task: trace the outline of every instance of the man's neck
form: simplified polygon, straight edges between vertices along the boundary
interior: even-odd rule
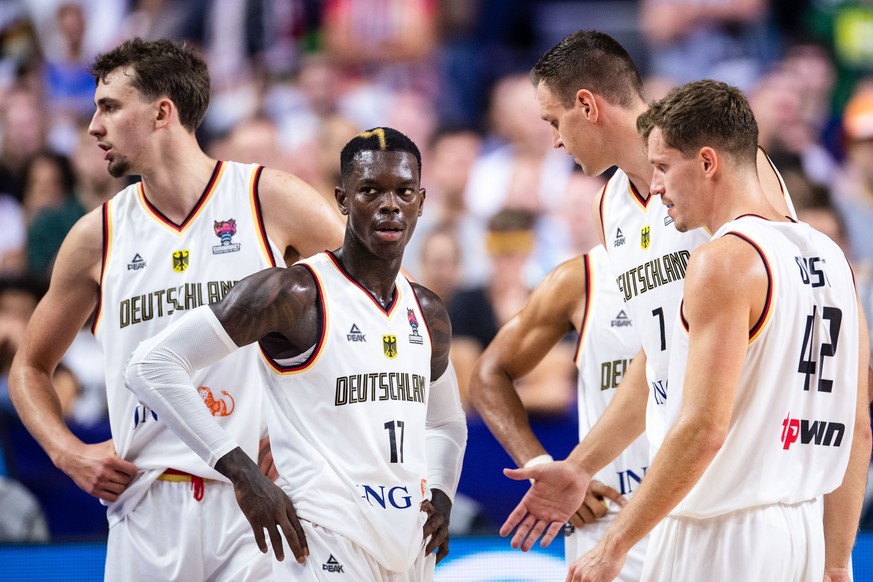
[[[179,224],[188,216],[203,194],[215,169],[217,161],[209,157],[199,148],[177,153],[178,155],[166,154],[162,156],[160,162],[155,164],[153,169],[141,173],[145,194],[149,201],[170,220]]]

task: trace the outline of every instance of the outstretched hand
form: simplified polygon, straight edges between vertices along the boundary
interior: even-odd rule
[[[423,527],[424,540],[430,538],[425,549],[425,555],[437,550],[436,563],[440,562],[449,552],[449,534],[448,529],[452,504],[451,500],[444,492],[438,489],[431,489],[432,500],[422,502],[420,509],[429,515]]]
[[[96,444],[82,444],[67,451],[58,463],[58,467],[68,475],[76,484],[81,489],[87,493],[107,502],[114,502],[138,474],[136,465],[117,456],[112,439]]]
[[[309,554],[304,532],[297,516],[293,504],[287,494],[260,471],[258,467],[240,448],[236,448],[218,461],[215,468],[230,478],[233,484],[237,502],[251,526],[259,549],[264,553],[269,552],[264,532],[266,528],[277,561],[284,561],[284,551],[281,534],[284,533],[286,540],[298,563],[303,563]]]
[[[534,479],[531,487],[500,529],[500,535],[505,537],[515,529],[511,544],[513,548],[521,548],[523,552],[529,550],[542,535],[541,547],[548,546],[569,519],[582,504],[591,477],[566,461],[560,461],[519,469],[504,469],[504,474],[511,479],[520,480]]]

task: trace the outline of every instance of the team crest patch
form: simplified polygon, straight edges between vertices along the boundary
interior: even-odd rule
[[[392,335],[382,335],[383,343],[383,351],[385,356],[390,359],[393,359],[397,357],[397,340],[396,336]]]
[[[172,253],[172,267],[174,271],[179,272],[183,272],[188,269],[189,263],[189,250],[180,250]]]
[[[641,238],[640,243],[643,250],[647,249],[650,245],[651,239],[650,228],[649,224],[641,229]]]
[[[411,309],[407,307],[407,314],[408,322],[411,328],[412,333],[408,336],[410,344],[423,344],[423,337],[418,333],[419,323],[416,316],[415,312]]]
[[[241,243],[233,243],[232,238],[237,232],[236,221],[232,217],[231,219],[220,221],[214,221],[214,230],[215,234],[220,240],[222,244],[211,247],[213,254],[221,254],[240,251]]]

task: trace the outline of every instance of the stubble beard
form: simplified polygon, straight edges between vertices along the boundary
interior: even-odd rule
[[[131,167],[130,161],[125,156],[120,156],[110,160],[108,167],[108,173],[114,178],[120,178],[129,174]]]

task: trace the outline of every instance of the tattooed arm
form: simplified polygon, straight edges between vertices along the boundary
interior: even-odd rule
[[[169,326],[156,336],[141,343],[131,356],[125,375],[126,386],[145,404],[154,410],[168,427],[201,457],[233,483],[237,501],[251,525],[261,551],[268,551],[263,529],[267,529],[277,559],[281,561],[284,555],[279,529],[283,532],[298,562],[303,562],[308,553],[305,538],[293,506],[287,495],[260,472],[257,465],[220,426],[204,407],[190,376],[193,370],[209,366],[242,346],[263,339],[266,348],[273,355],[284,357],[296,355],[313,345],[319,336],[321,322],[315,304],[317,297],[314,280],[303,266],[286,269],[273,269],[257,273],[239,282],[220,303],[195,309]]]
[[[431,381],[425,430],[428,467],[428,482],[431,492],[431,499],[422,504],[422,510],[429,515],[424,527],[424,536],[429,539],[425,552],[437,551],[437,563],[448,554],[448,527],[452,505],[460,474],[466,442],[467,432],[465,418],[459,397],[457,380],[449,359],[451,339],[451,324],[445,306],[435,294],[420,285],[414,284],[414,289],[421,305],[431,338]]]

